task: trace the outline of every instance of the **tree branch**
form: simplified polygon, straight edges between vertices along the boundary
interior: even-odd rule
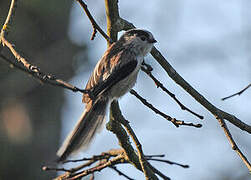
[[[185,110],[192,114],[201,119],[205,118],[204,117],[194,112],[181,103],[176,97],[175,94],[172,93],[165,87],[164,86],[158,79],[154,77],[151,71],[154,69],[150,66],[151,65],[145,63],[144,61],[142,65],[145,65],[147,68],[146,68],[143,66],[141,68],[142,71],[144,72],[153,80],[157,87],[158,88],[160,87],[163,91],[167,93],[170,97],[174,99],[175,102],[179,105],[182,110]]]
[[[154,47],[151,52],[152,55],[162,67],[171,78],[179,85],[185,90],[198,102],[215,116],[222,118],[220,119],[225,119],[229,121],[231,123],[240,128],[240,129],[249,133],[251,133],[251,126],[243,122],[239,119],[237,118],[233,115],[223,111],[220,109],[216,107],[211,103],[204,97],[198,92],[188,83],[183,79],[167,61],[158,50]]]
[[[128,176],[124,173],[119,170],[118,170],[116,166],[110,166],[110,168],[117,172],[120,176],[123,176],[129,180],[136,180],[134,179],[133,179]]]
[[[189,168],[189,165],[185,165],[171,161],[167,160],[160,159],[154,158],[148,158],[146,155],[146,159],[148,160],[155,161],[163,162],[167,163],[171,165],[175,165],[185,168]]]
[[[40,80],[41,82],[55,86],[56,86],[68,89],[74,92],[89,93],[91,98],[91,93],[89,90],[81,89],[66,82],[62,80],[57,78],[53,75],[46,74],[41,71],[40,70],[39,68],[31,65],[25,60],[29,65],[26,66],[26,67],[9,59],[5,56],[1,54],[0,53],[0,57],[7,62],[12,65],[16,68],[31,75],[33,77]],[[25,68],[28,66],[30,68]]]
[[[1,43],[4,47],[4,43],[2,43],[3,39],[5,39],[5,36],[10,28],[11,23],[13,18],[15,14],[15,12],[17,5],[17,0],[12,0],[10,6],[9,11],[4,24],[2,27],[0,35],[0,45]],[[0,53],[2,49],[2,46],[0,46]]]
[[[202,125],[200,124],[187,123],[183,121],[179,120],[177,120],[160,111],[151,104],[149,103],[135,91],[133,90],[134,89],[130,90],[130,93],[136,97],[145,105],[157,114],[158,114],[163,117],[167,120],[172,122],[176,127],[179,127],[180,125],[191,126],[198,128],[202,127]]]
[[[1,53],[2,47],[6,46],[11,52],[18,62],[22,64],[22,66],[19,64],[11,60],[2,54],[0,54],[0,57],[4,60],[12,65],[18,69],[27,73],[31,75],[35,78],[38,79],[44,83],[50,84],[56,86],[62,87],[74,91],[72,92],[76,92],[78,91],[82,93],[87,93],[92,97],[90,92],[89,90],[81,89],[66,82],[60,79],[56,78],[56,76],[47,74],[42,72],[38,67],[31,64],[23,57],[18,53],[14,47],[5,37],[6,34],[10,28],[10,23],[11,23],[14,16],[17,5],[17,0],[12,0],[11,3],[9,10],[8,15],[4,24],[1,30],[0,39],[0,44],[2,44],[0,51]]]
[[[108,130],[110,130],[115,133],[119,141],[119,143],[125,151],[125,153],[126,153],[130,163],[134,165],[137,169],[142,171],[142,170],[138,155],[135,152],[129,141],[129,138],[126,133],[124,129],[121,127],[120,123],[123,122],[125,122],[122,124],[126,124],[127,120],[125,120],[121,113],[120,109],[119,109],[118,105],[116,105],[114,104],[118,102],[114,102],[111,104],[111,108],[113,108],[113,111],[111,111],[110,118],[112,118],[116,117],[117,119],[109,122],[107,125]],[[151,168],[152,171],[160,176],[164,179],[170,180],[169,179],[171,178],[169,178],[155,168],[153,167],[147,161],[147,165],[146,168]],[[113,124],[115,125],[110,125]],[[121,130],[122,128],[122,132]]]
[[[220,100],[224,100],[223,101],[232,97],[237,96],[235,95],[240,95],[244,92],[249,88],[251,87],[251,82],[250,84],[238,92],[229,96],[223,98]]]
[[[245,156],[238,147],[233,138],[224,120],[217,117],[216,117],[221,127],[222,127],[225,134],[228,140],[232,147],[232,148],[239,156],[244,163],[246,165],[250,172],[251,174],[251,165],[247,158]]]
[[[45,171],[64,171],[65,173],[57,177],[56,179],[60,180],[65,179],[69,180],[70,179],[78,179],[94,173],[108,167],[127,162],[126,157],[123,150],[119,149],[120,150],[114,149],[116,150],[111,150],[92,157],[93,158],[84,158],[80,160],[72,160],[67,162],[72,162],[87,161],[87,162],[82,164],[79,166],[70,169],[60,168],[51,167],[45,166],[41,168]],[[85,168],[92,165],[97,162],[99,162],[98,164],[93,167],[87,168],[89,169],[83,169]]]
[[[78,179],[80,178],[88,175],[98,171],[98,172],[104,169],[105,168],[116,165],[117,164],[121,162],[123,162],[123,155],[119,155],[106,162],[104,162],[92,168],[85,170],[79,172],[71,175],[68,179],[69,180],[73,180]]]
[[[106,17],[107,25],[107,35],[111,38],[114,43],[115,41],[116,43],[119,30],[117,26],[117,21],[119,18],[118,1],[119,0],[105,0]],[[110,46],[111,42],[108,42],[108,46]]]
[[[162,178],[166,180],[170,180],[170,178],[166,176],[150,164],[146,159],[142,149],[142,146],[133,130],[130,126],[128,121],[122,117],[123,118],[119,118],[120,123],[124,126],[128,133],[132,138],[136,146],[138,153],[140,163],[146,178],[147,179],[155,179],[155,175],[151,172],[153,172],[157,174],[162,177]],[[144,168],[146,169],[143,169]]]
[[[91,38],[91,40],[94,40],[97,30],[101,33],[102,36],[106,39],[108,43],[112,44],[113,41],[112,40],[98,25],[89,11],[87,6],[86,3],[85,3],[81,0],[76,0],[81,6],[84,10],[91,23],[93,28],[93,32]]]
[[[147,179],[149,177],[146,171],[148,171],[149,173],[150,170],[148,166],[145,167],[145,173],[142,167],[142,164],[145,165],[140,159],[139,151],[138,154],[136,154],[134,149],[129,141],[129,137],[126,132],[121,125],[122,124],[124,125],[127,120],[125,120],[121,113],[119,106],[117,101],[113,101],[110,108],[111,108],[110,113],[110,120],[107,124],[107,129],[113,132],[116,136],[119,141],[120,146],[124,149],[127,156],[129,160],[129,162],[133,164],[138,170],[143,171]],[[150,176],[151,177],[154,179],[158,178],[153,174],[153,175]],[[136,146],[141,146],[138,144],[136,144]]]
[[[128,163],[132,163],[128,157],[124,149],[111,149],[110,151],[104,152],[99,155],[95,155],[90,158],[84,158],[76,160],[69,160],[66,162],[84,162],[84,163],[76,167],[69,169],[55,167],[43,166],[42,169],[44,171],[58,171],[58,172],[62,171],[65,172],[54,179],[61,180],[78,179],[84,177],[85,177],[90,174],[94,175],[94,173],[103,170],[103,169],[108,167],[112,169],[118,173],[118,174],[123,176],[130,180],[133,178],[131,178],[124,173],[123,173],[116,168],[116,165]],[[165,157],[162,155],[152,155],[150,156],[145,156],[148,161],[152,160],[153,161],[157,161],[169,164],[172,164],[180,166],[186,168],[188,167],[188,165],[184,165],[174,162],[168,160],[158,159],[154,157]],[[171,179],[167,177],[149,164],[149,165],[153,170],[155,172],[160,175],[163,179],[169,180]],[[94,167],[91,167],[95,162],[97,164],[93,166]],[[138,161],[139,167],[140,168],[141,168],[140,164]],[[85,169],[83,169],[87,167],[89,167],[90,168]]]

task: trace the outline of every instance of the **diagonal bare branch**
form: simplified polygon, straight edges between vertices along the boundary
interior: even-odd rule
[[[10,6],[9,11],[4,24],[3,24],[0,35],[0,44],[3,44],[4,47],[4,43],[2,43],[2,42],[5,37],[5,36],[10,28],[10,25],[15,14],[16,9],[17,5],[17,0],[12,0]],[[0,46],[0,53],[2,49],[2,46]]]
[[[93,32],[91,38],[91,40],[94,40],[95,36],[97,31],[100,32],[100,33],[110,44],[114,42],[112,40],[100,27],[96,22],[88,9],[87,5],[81,0],[76,0],[81,6],[84,10],[91,23],[93,28]]]
[[[251,174],[251,165],[247,158],[246,157],[241,151],[235,142],[226,124],[224,120],[217,117],[216,118],[218,121],[221,127],[222,127],[225,134],[228,140],[232,147],[232,148],[239,156],[244,163],[246,165],[250,172]]]
[[[110,151],[104,152],[99,155],[95,155],[89,158],[84,158],[76,160],[70,160],[67,162],[82,162],[84,163],[79,165],[79,166],[68,169],[59,167],[43,166],[42,169],[44,171],[51,171],[64,172],[63,174],[55,178],[56,179],[58,180],[75,179],[84,177],[90,174],[94,174],[95,172],[103,170],[103,169],[108,167],[112,169],[118,173],[120,175],[125,177],[126,178],[132,180],[129,176],[117,169],[116,165],[123,164],[131,163],[124,149],[111,149]],[[184,168],[188,168],[188,165],[184,165],[179,163],[163,159],[157,158],[158,157],[164,157],[164,155],[146,155],[145,157],[147,161],[157,161],[162,162],[167,164],[176,165],[180,166]],[[151,169],[157,174],[164,179],[169,180],[171,179],[169,178],[152,166],[150,163],[146,162]],[[122,121],[126,121],[124,123],[127,123],[126,120],[122,117]],[[95,165],[93,164],[96,163]]]
[[[132,152],[132,153],[127,154],[128,157],[131,163],[134,163],[135,167],[136,167],[140,170],[143,170],[145,175],[146,179],[158,179],[157,177],[151,174],[150,175],[151,171],[157,174],[164,179],[169,180],[171,179],[159,171],[148,162],[145,157],[146,157],[143,153],[143,151],[141,145],[134,132],[130,126],[128,121],[122,115],[118,105],[117,101],[115,101],[111,104],[111,108],[113,108],[111,116],[112,118],[114,117],[118,118],[114,121],[109,121],[109,124],[114,123],[118,123],[120,126],[120,122],[124,126],[128,133],[132,138],[137,149],[138,153],[136,155],[132,148],[130,144],[129,146],[131,150],[129,151],[127,146],[126,143],[121,143],[122,148],[126,149],[125,150],[125,153]],[[115,132],[118,138],[120,142],[124,140],[123,137],[118,137],[118,135],[122,132],[116,128],[114,128],[114,131],[118,131],[120,132]],[[144,171],[142,167],[142,165],[145,169]],[[136,158],[132,156],[132,155],[136,156]],[[115,104],[116,102],[117,104],[117,105]],[[125,132],[124,132],[122,133],[127,133]],[[128,140],[127,137],[126,140]]]
[[[1,54],[0,53],[0,57],[7,62],[12,65],[16,68],[29,74],[33,77],[40,80],[41,82],[55,86],[56,86],[68,89],[74,92],[89,93],[89,94],[91,93],[89,90],[81,89],[66,82],[61,79],[56,78],[54,75],[51,75],[43,73],[38,67],[31,65],[25,60],[26,64],[26,66],[22,65],[24,64],[17,63],[9,59],[5,56]]]
[[[4,24],[1,30],[0,39],[0,44],[3,46],[0,46],[0,53],[2,49],[2,47],[6,46],[11,52],[18,62],[18,63],[15,62],[11,60],[2,54],[0,54],[0,57],[4,60],[12,65],[18,69],[27,73],[31,75],[35,78],[40,80],[41,82],[65,88],[73,91],[74,92],[78,92],[91,94],[89,90],[81,89],[66,82],[61,79],[56,78],[56,76],[47,74],[41,71],[39,67],[35,66],[30,63],[23,57],[18,53],[12,44],[5,37],[6,33],[9,31],[10,27],[9,27],[15,13],[15,12],[17,5],[17,0],[12,0],[11,3],[9,10],[8,15]]]
[[[147,74],[155,83],[158,89],[160,87],[163,91],[167,93],[170,97],[174,99],[175,102],[179,105],[182,110],[185,110],[189,112],[197,117],[201,119],[205,118],[204,117],[194,112],[181,103],[176,97],[175,94],[172,93],[165,87],[164,86],[157,78],[153,76],[152,72],[150,72],[154,69],[148,64],[144,63],[142,65],[144,65],[148,68],[146,68],[143,66],[141,68],[141,70]]]
[[[151,52],[152,55],[162,67],[171,78],[179,85],[185,90],[198,102],[215,116],[228,120],[231,123],[240,128],[240,129],[249,133],[251,133],[251,126],[243,122],[239,119],[233,115],[223,111],[215,106],[211,103],[203,96],[197,91],[187,82],[179,75],[176,71],[168,62],[160,52],[154,47]]]
[[[191,126],[198,128],[202,127],[202,125],[200,124],[187,123],[183,121],[175,119],[176,118],[173,118],[162,112],[156,108],[151,104],[149,103],[135,91],[133,89],[129,92],[136,97],[145,105],[157,114],[158,114],[163,117],[167,120],[171,122],[177,127],[182,126],[180,125]]]
[[[124,176],[126,179],[131,180],[136,180],[131,178],[121,171],[115,166],[110,166],[110,168],[117,172],[120,176]]]
[[[229,96],[223,98],[220,100],[224,100],[223,101],[233,97],[237,95],[240,95],[244,92],[249,88],[251,87],[251,82],[250,84],[238,92]]]

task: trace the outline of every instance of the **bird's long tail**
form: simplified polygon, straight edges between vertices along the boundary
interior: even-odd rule
[[[70,154],[78,152],[79,150],[83,150],[87,148],[97,131],[101,130],[102,127],[105,120],[106,111],[108,103],[108,99],[103,97],[96,100],[91,106],[91,108],[86,108],[85,110],[78,121],[73,130],[68,136],[58,151],[57,153],[58,157],[59,155],[58,162],[64,161]]]

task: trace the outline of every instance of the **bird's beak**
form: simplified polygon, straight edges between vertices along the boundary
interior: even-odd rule
[[[157,41],[153,38],[154,39],[150,39],[149,42],[150,43],[156,43]]]

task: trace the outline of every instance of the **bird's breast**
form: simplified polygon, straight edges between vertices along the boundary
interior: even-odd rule
[[[133,86],[135,85],[137,78],[138,73],[144,58],[140,56],[141,57],[137,57],[137,61],[138,61],[137,65],[134,71],[125,78],[124,79],[120,81],[115,85],[111,88],[110,95],[111,99],[117,99],[125,94],[130,91]]]

